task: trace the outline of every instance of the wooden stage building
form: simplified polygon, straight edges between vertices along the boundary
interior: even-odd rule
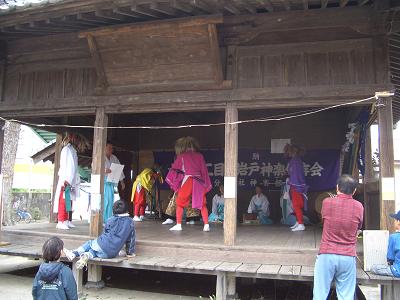
[[[368,121],[362,126],[379,125],[380,174],[378,181],[373,177],[372,148],[365,146],[365,171],[359,196],[365,207],[365,229],[392,229],[388,214],[395,211],[393,141],[392,125],[400,119],[400,100],[397,88],[400,83],[400,21],[396,1],[382,0],[136,0],[66,0],[52,1],[18,7],[0,5],[0,117],[13,120],[58,133],[56,143],[44,156],[54,155],[56,182],[62,135],[67,130],[82,134],[92,142],[92,152],[82,154],[81,159],[91,164],[92,175],[100,175],[100,184],[93,197],[102,197],[104,180],[104,151],[107,139],[113,140],[125,169],[128,188],[132,182],[132,175],[154,164],[154,151],[171,151],[176,138],[188,135],[197,137],[203,150],[220,150],[223,154],[223,181],[234,183],[226,187],[224,226],[215,227],[209,235],[187,225],[181,234],[170,233],[157,222],[138,224],[138,255],[135,259],[93,260],[89,266],[89,282],[101,282],[101,265],[107,265],[144,269],[217,275],[217,298],[234,297],[236,277],[247,277],[312,281],[312,270],[321,230],[310,227],[306,232],[294,235],[285,227],[247,227],[238,224],[247,205],[251,191],[242,188],[239,178],[244,170],[238,162],[241,149],[254,149],[270,153],[270,139],[290,138],[292,142],[304,145],[308,151],[341,151],[350,124],[359,122],[359,114],[368,110]],[[2,228],[1,238],[12,242],[12,246],[0,248],[0,252],[17,255],[38,256],[40,244],[49,233],[53,234],[53,224],[34,224],[30,229]],[[62,235],[68,245],[75,245],[88,237],[97,237],[102,229],[102,210],[91,210],[91,226],[85,233],[82,227]],[[398,299],[400,294],[397,280],[369,275],[359,268],[358,282],[383,284],[383,299]],[[280,221],[279,191],[268,188],[275,223]],[[350,158],[346,170],[358,175],[354,156]],[[310,204],[314,210],[319,195],[313,193]],[[22,245],[21,235],[29,237],[29,245]],[[74,269],[78,283],[82,283],[81,272]]]

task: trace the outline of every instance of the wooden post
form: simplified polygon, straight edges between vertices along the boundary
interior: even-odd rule
[[[216,299],[221,300],[232,299],[236,299],[236,279],[235,275],[230,273],[224,272],[219,272],[217,273],[216,294]]]
[[[400,282],[396,280],[392,280],[390,285],[381,285],[381,299],[384,300],[400,300]]]
[[[0,231],[2,230],[3,218],[3,199],[2,194],[3,188],[2,190],[3,184],[2,163],[3,159],[3,152],[4,134],[4,130],[3,128],[5,123],[4,121],[0,121]]]
[[[82,269],[78,269],[76,265],[77,260],[75,260],[72,264],[72,270],[75,281],[77,285],[77,289],[78,297],[81,297],[83,292],[83,271]]]
[[[229,124],[238,120],[238,109],[234,103],[228,103],[225,112],[225,157],[224,192],[225,201],[224,216],[224,244],[228,246],[233,246],[235,242],[237,222],[237,181],[238,159],[238,124]]]
[[[393,134],[392,99],[388,97],[386,98],[380,98],[377,105],[378,109],[379,140],[379,148],[380,190],[380,229],[393,231],[393,223],[388,215],[395,212],[395,200],[394,177],[394,159]]]
[[[107,137],[107,129],[101,128],[94,128],[93,143],[92,166],[92,176],[91,183],[92,187],[91,202],[91,212],[90,235],[93,238],[99,237],[103,229],[103,208],[104,198],[103,200],[104,192],[104,181],[105,149]],[[88,271],[88,282],[87,287],[93,287],[100,288],[104,286],[104,282],[101,279],[102,270],[101,266],[93,265],[89,264]],[[95,127],[106,127],[108,124],[108,118],[104,108],[96,108]]]
[[[62,148],[62,141],[63,137],[62,134],[57,134],[56,139],[54,157],[54,168],[53,181],[52,194],[52,198],[50,204],[50,208],[49,221],[50,223],[55,222],[57,221],[56,216],[56,215],[53,211],[53,207],[54,203],[53,199],[55,199],[56,195],[55,195],[57,187],[58,181],[58,174],[60,166],[60,156]]]

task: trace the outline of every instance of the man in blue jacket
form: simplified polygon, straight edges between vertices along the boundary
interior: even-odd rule
[[[129,216],[126,202],[119,200],[113,204],[113,216],[107,222],[103,232],[97,239],[89,241],[73,251],[65,249],[63,250],[68,259],[72,261],[76,257],[80,257],[80,258],[76,265],[78,269],[84,268],[87,264],[88,260],[95,257],[106,258],[113,258],[117,256],[125,244],[126,248],[127,257],[131,257],[135,255],[135,231],[133,219]]]

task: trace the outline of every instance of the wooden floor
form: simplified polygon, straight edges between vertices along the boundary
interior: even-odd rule
[[[301,260],[302,264],[313,266],[317,252],[321,235],[321,228],[309,226],[306,231],[293,233],[287,226],[271,225],[273,226],[239,225],[237,229],[237,239],[235,247],[224,247],[223,242],[223,229],[221,224],[211,225],[211,232],[202,232],[202,225],[183,225],[183,232],[173,232],[169,231],[170,226],[162,225],[160,221],[148,220],[141,223],[136,223],[137,247],[137,253],[143,255],[167,255],[182,257],[206,257],[217,260],[224,258],[224,261],[242,261],[245,257],[247,262],[262,263],[292,264]],[[22,224],[4,228],[3,233],[4,239],[20,244],[24,240],[32,240],[37,248],[48,236],[58,235],[64,239],[67,247],[73,248],[89,238],[89,225],[85,222],[75,222],[77,227],[68,231],[56,230],[55,224],[43,223]]]

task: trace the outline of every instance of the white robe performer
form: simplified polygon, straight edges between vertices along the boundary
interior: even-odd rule
[[[79,194],[79,189],[80,179],[78,171],[78,159],[77,152],[72,144],[68,143],[62,150],[60,156],[60,166],[58,174],[58,182],[56,191],[54,196],[53,203],[53,212],[58,214],[58,220],[57,229],[68,229],[71,227],[75,227],[69,219],[68,213],[66,210],[64,189],[68,184],[70,188],[71,207],[75,206],[72,203],[76,201],[76,199]]]

